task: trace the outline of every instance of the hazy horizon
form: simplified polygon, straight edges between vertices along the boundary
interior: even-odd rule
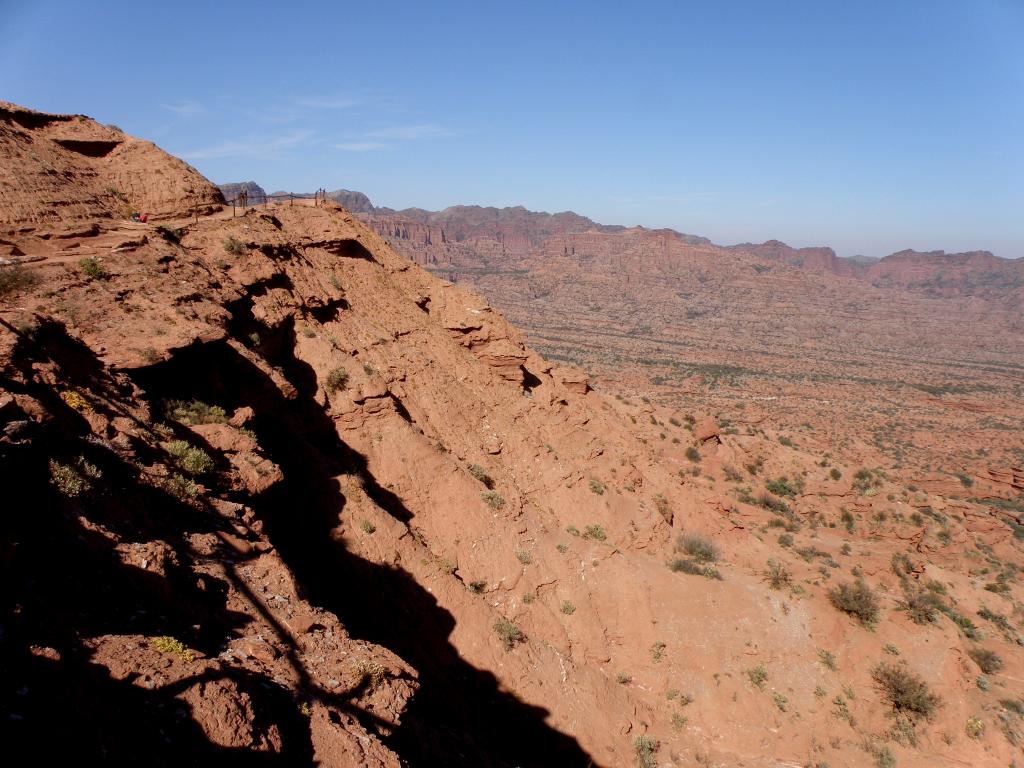
[[[172,17],[157,9],[115,1],[103,10],[65,0],[13,0],[0,7],[0,97],[43,111],[84,113],[158,143],[216,181],[256,179],[269,189],[349,188],[365,192],[376,204],[437,210],[457,203],[575,211],[601,223],[673,228],[726,244],[777,239],[796,247],[829,245],[840,255],[882,256],[901,250],[990,251],[1004,258],[1024,257],[1024,48],[1024,4],[1008,0],[883,3],[841,7],[805,1],[770,6],[757,2],[553,5],[529,3],[507,8],[452,1],[441,7],[399,2],[383,7],[320,5],[302,7],[178,3]]]

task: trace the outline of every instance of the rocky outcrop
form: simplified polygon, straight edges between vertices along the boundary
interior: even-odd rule
[[[237,183],[226,183],[217,185],[227,202],[240,200],[242,192],[247,195],[247,202],[251,205],[262,204],[266,202],[266,191],[254,181],[248,181]]]
[[[145,212],[157,220],[206,210],[223,202],[219,190],[186,163],[163,152],[152,143],[131,137],[114,127],[103,126],[83,116],[43,114],[0,101],[0,156],[18,159],[0,166],[0,232],[23,233],[43,228],[51,232],[63,226],[114,219],[127,220],[132,212]]]

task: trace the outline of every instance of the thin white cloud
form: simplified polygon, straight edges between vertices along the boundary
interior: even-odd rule
[[[389,146],[381,142],[365,141],[357,141],[355,142],[346,142],[334,144],[333,147],[340,150],[350,152],[367,152],[385,149]]]
[[[419,139],[444,137],[453,135],[451,131],[441,126],[434,124],[420,124],[418,125],[396,126],[374,130],[366,133],[366,137],[372,139],[415,140]]]
[[[255,156],[271,154],[307,143],[313,134],[313,131],[301,130],[278,136],[258,136],[219,144],[181,153],[185,159],[211,159],[241,156]]]
[[[185,117],[202,113],[204,109],[202,105],[194,101],[186,101],[179,104],[161,104],[162,108],[171,112],[179,117]]]
[[[329,110],[346,109],[356,105],[357,102],[348,98],[324,97],[306,97],[298,100],[297,105],[312,109],[325,109]]]

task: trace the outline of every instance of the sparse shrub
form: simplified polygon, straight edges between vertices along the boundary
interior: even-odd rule
[[[677,558],[670,562],[669,567],[671,571],[685,573],[691,575],[702,575],[702,567],[692,560],[680,558]]]
[[[14,292],[24,290],[32,287],[38,283],[39,279],[36,273],[19,266],[11,267],[0,267],[0,297],[3,297]]]
[[[968,654],[972,660],[976,663],[982,672],[986,674],[992,674],[997,672],[1003,667],[1003,662],[1001,658],[998,654],[991,650],[979,647],[969,649]]]
[[[362,659],[355,664],[353,669],[359,682],[359,685],[365,684],[370,691],[378,687],[385,680],[385,669],[379,662],[372,660]]]
[[[877,597],[867,584],[861,579],[854,582],[841,584],[828,593],[829,598],[834,607],[858,619],[864,626],[871,627],[876,623],[879,617],[879,606]]]
[[[728,481],[737,483],[742,481],[742,475],[730,465],[723,465],[722,469],[724,477]]]
[[[519,562],[524,565],[528,565],[532,563],[532,556],[529,551],[523,550],[517,550],[515,554]]]
[[[222,423],[227,420],[226,412],[220,406],[211,406],[198,400],[187,401],[181,400],[170,400],[165,405],[165,414],[167,418],[192,426],[201,424]]]
[[[364,519],[359,523],[360,528],[364,533],[368,535],[372,535],[376,530],[376,526],[369,520]]]
[[[977,611],[977,615],[981,618],[989,621],[993,623],[1003,631],[1007,633],[1011,632],[1013,628],[1006,616],[994,612],[984,606]]]
[[[754,503],[772,512],[785,515],[790,512],[789,506],[783,500],[778,498],[767,492],[762,492],[757,497]]]
[[[569,549],[567,545],[563,543],[556,544],[556,550],[561,554],[565,554]]]
[[[194,481],[176,473],[171,476],[160,483],[161,487],[170,494],[178,499],[186,502],[197,498],[199,494],[199,487]]]
[[[832,468],[829,473],[831,479],[837,481],[841,479],[842,475],[841,471],[837,468]]]
[[[615,679],[617,683],[625,685],[632,682],[632,676],[624,671],[620,671],[616,673]]]
[[[701,461],[701,456],[697,448],[693,446],[690,446],[685,453],[686,458],[692,462],[696,463]]]
[[[576,608],[574,604],[570,600],[566,600],[562,602],[560,608],[561,612],[566,615],[571,615],[575,612]]]
[[[670,570],[674,572],[681,572],[690,575],[699,575],[710,579],[719,580],[723,580],[721,573],[715,568],[711,566],[703,566],[690,559],[676,558],[669,563]]]
[[[893,656],[899,656],[900,654],[898,647],[891,643],[887,643],[883,648],[883,652]]]
[[[1002,699],[999,703],[1008,711],[1019,716],[1024,717],[1024,701],[1013,699]]]
[[[467,468],[470,474],[477,480],[485,485],[489,489],[493,488],[493,480],[481,465],[475,463],[469,465]]]
[[[583,538],[598,541],[605,541],[607,537],[606,533],[602,526],[594,524],[585,527],[583,535]]]
[[[494,629],[505,650],[510,651],[514,648],[516,644],[525,641],[525,636],[515,623],[506,618],[500,618],[494,625]]]
[[[527,605],[531,604],[535,601],[535,597],[534,593],[530,592],[525,592],[522,597],[522,602]]]
[[[786,476],[765,481],[765,488],[770,492],[778,496],[793,498],[797,493],[797,489]]]
[[[246,253],[246,248],[244,244],[233,236],[229,236],[224,242],[224,250],[229,254],[235,256],[240,256]]]
[[[591,491],[597,495],[603,495],[606,489],[605,485],[597,479],[591,478],[589,481],[589,487]]]
[[[780,534],[777,540],[778,544],[783,547],[791,547],[794,542],[794,537],[788,533]]]
[[[787,709],[788,701],[787,697],[778,692],[773,693],[773,698],[774,702],[780,711],[785,712]]]
[[[96,258],[86,257],[79,260],[78,265],[85,276],[91,279],[103,279],[107,277],[107,272]]]
[[[651,648],[652,663],[658,663],[663,659],[666,646],[666,643],[662,641],[656,641]]]
[[[343,367],[338,367],[333,369],[327,374],[326,381],[326,386],[329,391],[338,391],[346,388],[349,380],[349,375]]]
[[[60,393],[60,397],[64,403],[74,410],[82,412],[89,412],[93,411],[92,405],[83,395],[76,391],[68,390]]]
[[[876,768],[895,768],[896,764],[896,759],[888,746],[870,740],[866,740],[863,746],[866,752],[874,759]]]
[[[73,465],[64,464],[52,459],[49,462],[49,469],[52,483],[62,495],[73,498],[83,495],[92,490],[92,481],[102,478],[102,473],[97,467],[86,460],[83,456],[79,456]]]
[[[633,744],[638,768],[655,768],[656,764],[655,756],[660,746],[659,740],[647,735],[639,735],[634,740]]]
[[[791,439],[785,436],[779,436],[779,443],[784,446],[789,447],[793,447],[794,443]]]
[[[492,509],[498,510],[504,507],[505,501],[501,495],[496,491],[491,490],[481,493],[481,499]]]
[[[214,469],[214,463],[210,456],[203,450],[190,444],[183,440],[175,440],[166,444],[165,449],[172,458],[176,466],[191,475],[196,476],[209,472]]]
[[[482,580],[475,580],[467,583],[467,588],[472,592],[476,594],[482,594],[485,590],[487,585],[486,581]]]
[[[984,731],[984,723],[978,717],[969,717],[966,722],[965,727],[965,731],[969,738],[976,739],[980,738]]]
[[[841,513],[840,518],[848,533],[853,533],[855,526],[855,519],[852,514],[844,508]]]
[[[717,561],[719,557],[718,549],[710,539],[696,535],[685,535],[680,535],[677,544],[678,548],[698,563],[713,563]]]
[[[671,723],[674,730],[677,731],[681,730],[686,725],[687,721],[687,717],[684,716],[677,712],[674,712],[671,717]]]
[[[983,675],[979,675],[976,679],[976,685],[978,689],[984,692],[988,691],[990,686],[988,678]]]
[[[901,607],[906,611],[911,620],[918,624],[923,625],[937,622],[943,606],[942,598],[934,592],[928,590],[914,589],[908,589],[905,595],[905,600]]]
[[[895,712],[908,717],[912,720],[921,717],[930,718],[941,704],[940,698],[931,692],[924,680],[901,664],[889,664],[882,662],[872,670],[872,677],[880,690],[887,699]]]
[[[854,727],[856,722],[852,713],[850,712],[847,700],[841,695],[837,695],[833,700],[833,714],[839,719],[844,720],[849,723],[851,727]]]
[[[173,244],[180,244],[181,239],[183,232],[181,229],[172,228],[161,225],[156,227],[155,228],[155,232],[165,240]]]
[[[150,639],[150,644],[153,648],[162,653],[176,656],[185,662],[190,663],[194,661],[195,657],[194,653],[190,650],[180,641],[173,637],[167,636],[161,636]]]
[[[833,653],[824,649],[820,649],[818,652],[819,659],[823,666],[832,671],[836,671],[837,667],[836,663],[836,659]]]
[[[756,666],[748,670],[747,675],[751,683],[760,690],[764,690],[764,685],[768,678],[768,674],[767,670],[763,664],[759,664]]]
[[[767,581],[770,588],[776,590],[792,587],[792,576],[785,564],[773,560],[769,560],[767,569],[764,574],[764,580]]]

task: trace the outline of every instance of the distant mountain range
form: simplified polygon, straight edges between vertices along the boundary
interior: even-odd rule
[[[578,243],[563,242],[567,236],[580,234],[613,235],[629,233],[727,253],[743,254],[769,264],[783,264],[807,271],[858,279],[877,287],[895,287],[932,297],[976,297],[1011,306],[1024,307],[1024,259],[1002,259],[987,251],[956,252],[903,250],[880,259],[866,256],[839,257],[830,247],[794,248],[778,240],[718,247],[707,238],[673,230],[600,224],[571,211],[553,213],[530,211],[521,206],[509,207],[453,206],[437,212],[414,207],[401,210],[375,206],[364,193],[339,188],[325,195],[357,215],[413,260],[432,268],[446,270],[493,268],[504,258],[506,267],[530,253],[574,253]],[[266,192],[254,181],[218,185],[228,200],[246,190],[250,204],[264,201]]]

